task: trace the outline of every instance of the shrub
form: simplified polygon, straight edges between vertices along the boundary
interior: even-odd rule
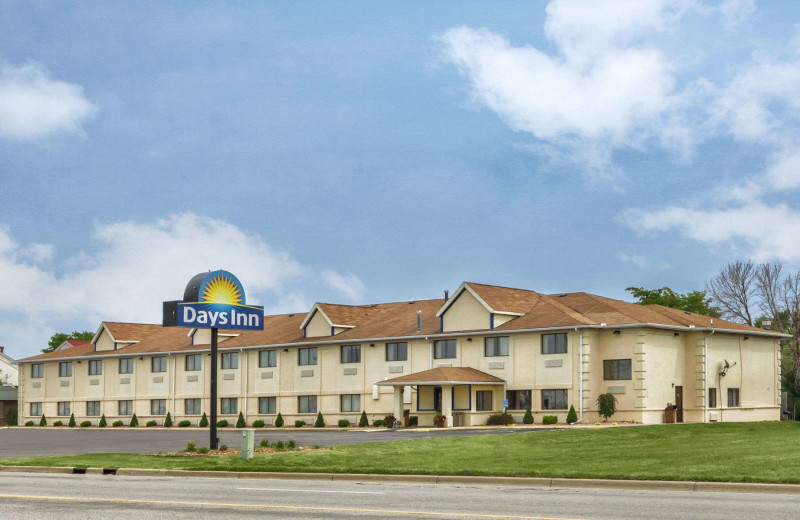
[[[385,424],[384,420],[380,419],[378,419],[373,421],[373,427],[381,427],[385,425]]]
[[[314,424],[314,426],[318,428],[323,427],[325,427],[325,424],[322,413],[318,411],[318,415]]]
[[[134,413],[131,418],[130,423],[130,427],[138,427],[139,423],[135,413]]]
[[[155,420],[151,420],[146,422],[146,427],[152,427],[157,426],[157,421]]]
[[[265,427],[265,422],[262,420],[255,420],[252,425],[254,428],[258,428]]]
[[[173,423],[170,412],[168,412],[165,418],[164,425],[164,427],[172,427],[173,425]]]
[[[311,446],[311,448],[317,450],[321,448],[319,445],[315,445]]]
[[[242,413],[240,410],[236,424],[236,428],[244,428],[246,427],[246,423]]]
[[[107,422],[104,414],[103,414],[98,424],[99,427],[105,427],[107,426]]]
[[[206,413],[204,412],[198,425],[200,427],[207,427],[209,426],[209,422]]]
[[[47,425],[47,422],[45,417],[44,414],[41,417],[39,424],[40,427],[43,427]]]
[[[228,446],[224,444],[220,446],[219,449],[220,452],[226,452],[228,450]]]
[[[418,426],[418,416],[410,416],[409,419],[409,426],[411,427],[415,426]]]
[[[295,420],[295,424],[294,422],[295,427],[300,428],[306,425],[306,422],[303,420]]]
[[[284,451],[285,447],[284,442],[282,441],[278,441],[278,442],[274,444],[274,447],[275,451]]]
[[[25,426],[34,426],[34,421],[30,420],[25,423]]]
[[[274,424],[276,428],[277,427],[283,427],[284,425],[284,420],[281,414],[279,412],[278,414]]]
[[[394,416],[390,414],[390,415],[385,416],[383,420],[384,421],[384,425],[388,428],[392,428],[393,427],[396,420],[395,416]]]
[[[578,420],[576,412],[573,405],[571,405],[567,416],[566,421],[569,424],[573,424],[577,422]]]
[[[501,413],[499,414],[494,414],[489,416],[487,420],[487,425],[508,425],[514,422],[511,414],[507,413]]]
[[[193,441],[188,441],[186,450],[184,451],[189,452],[195,452],[196,450],[196,443]]]
[[[217,422],[217,427],[227,427],[229,424],[227,420],[223,419]]]
[[[179,428],[183,428],[191,426],[191,421],[189,420],[181,420],[180,422],[179,420],[178,426]]]
[[[551,416],[543,416],[542,420],[542,424],[549,425],[554,424],[558,424],[558,418],[559,417],[550,415]]]
[[[342,419],[338,420],[338,426],[344,428],[345,428],[350,426],[350,421],[346,419]]]
[[[80,427],[83,428],[84,428],[92,426],[92,425],[91,421],[88,420],[80,422]]]
[[[68,422],[68,426],[71,427],[75,427],[77,423],[74,417],[74,413],[72,414],[71,414]]]
[[[18,412],[17,408],[9,408],[6,412],[5,416],[6,424],[9,426],[18,426]]]
[[[123,426],[123,422],[121,420],[117,420],[112,423],[112,427],[119,427]]]
[[[600,415],[604,417],[606,422],[616,411],[617,402],[616,398],[613,394],[609,393],[600,394],[597,399],[598,411]]]
[[[269,447],[269,443],[267,439],[262,439],[260,443],[260,446],[264,448],[265,448]]]
[[[367,427],[369,424],[369,422],[365,411],[362,411],[361,415],[359,419],[359,424],[358,422],[359,427]]]
[[[525,414],[523,418],[523,423],[526,424],[533,424],[534,422],[534,418],[529,405],[526,410]]]
[[[286,445],[286,448],[289,450],[293,450],[297,449],[297,445],[295,441],[294,440],[290,440]]]
[[[63,422],[59,420],[58,420],[53,423],[53,426],[63,426]]]
[[[207,447],[202,447],[197,451],[202,454],[206,454],[209,452],[209,448]]]

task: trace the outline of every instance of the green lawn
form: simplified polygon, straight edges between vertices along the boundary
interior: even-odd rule
[[[667,425],[541,432],[398,441],[334,447],[323,451],[261,455],[248,462],[234,456],[172,458],[122,454],[80,455],[0,460],[1,465],[35,465],[247,471],[278,471],[468,475],[680,480],[800,483],[800,422],[767,422],[763,423]]]

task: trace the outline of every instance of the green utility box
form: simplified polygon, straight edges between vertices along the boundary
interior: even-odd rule
[[[251,460],[254,456],[254,437],[255,429],[242,429],[241,448],[241,458],[247,460]]]

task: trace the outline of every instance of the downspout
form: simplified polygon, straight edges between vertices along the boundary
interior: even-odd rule
[[[248,356],[243,353],[243,349],[240,348],[240,355],[244,355],[244,374],[243,378],[244,390],[243,416],[246,422],[247,418],[248,403],[247,398],[248,376]]]
[[[433,341],[428,339],[426,335],[425,340],[429,342],[429,369],[433,369],[433,349],[434,351]]]
[[[579,338],[579,417],[577,422],[581,423],[583,419],[583,353],[582,330],[575,327],[575,331],[578,332]]]
[[[710,334],[704,334],[703,338],[704,340],[703,350],[704,368],[704,402],[703,406],[704,412],[704,418],[703,423],[708,422],[708,381],[707,376],[708,372],[707,355],[707,341],[709,336],[713,335],[716,331],[712,330]],[[721,397],[721,377],[717,390],[717,399],[719,404]],[[720,422],[722,422],[722,414],[720,410]]]
[[[168,353],[168,357],[171,357],[173,361],[173,372],[171,380],[172,392],[172,404],[171,409],[172,411],[173,421],[177,420],[176,416],[175,403],[175,384],[176,372],[177,358],[170,353]]]

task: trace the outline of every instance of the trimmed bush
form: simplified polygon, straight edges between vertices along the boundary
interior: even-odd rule
[[[223,419],[217,422],[217,427],[227,427],[229,424],[227,420]]]
[[[74,413],[72,414],[71,414],[68,422],[68,426],[71,427],[75,427],[77,423],[74,417]]]
[[[526,410],[526,412],[523,418],[523,423],[526,424],[533,424],[534,422],[534,418],[529,405]]]
[[[220,452],[226,452],[228,450],[228,446],[224,444],[220,446],[219,449]]]
[[[578,418],[575,410],[573,405],[571,405],[567,416],[566,421],[569,424],[573,424],[577,422]]]
[[[373,421],[373,427],[380,427],[385,426],[385,424],[384,420],[380,419],[378,419]]]
[[[346,419],[340,419],[338,422],[338,426],[343,428],[350,427],[350,421]]]
[[[209,448],[207,447],[201,447],[198,451],[198,453],[205,454],[206,454],[209,452]]]
[[[284,442],[282,441],[277,441],[279,442],[275,443],[273,447],[275,451],[284,451],[285,447]]]
[[[186,450],[184,451],[189,452],[195,452],[196,450],[196,443],[193,441],[188,441]]]
[[[359,424],[358,422],[359,427],[367,427],[369,424],[367,416],[365,411],[362,411],[361,415],[359,419]]]
[[[514,422],[511,414],[507,413],[498,414],[490,415],[487,420],[487,425],[495,425],[493,426],[504,425],[502,426],[508,425]]]
[[[30,420],[25,423],[25,426],[34,426],[34,421]]]
[[[173,423],[170,412],[168,412],[165,418],[164,425],[164,427],[172,427],[173,425]]]
[[[294,440],[290,440],[286,445],[286,448],[290,450],[295,450],[297,449],[297,445],[295,441]]]
[[[255,428],[260,428],[265,427],[265,422],[262,420],[257,420],[253,422],[252,426]]]
[[[418,426],[418,416],[410,416],[409,419],[409,427]]]
[[[139,423],[135,413],[134,413],[131,418],[129,426],[132,427],[138,427]]]
[[[236,424],[236,428],[244,428],[246,427],[246,423],[242,413],[240,410]]]
[[[117,420],[112,423],[112,427],[121,427],[123,426],[123,422],[121,420]]]
[[[39,424],[40,427],[43,427],[47,425],[47,422],[45,417],[44,414],[41,417]]]
[[[203,427],[207,427],[209,426],[209,422],[206,413],[204,412],[199,422],[198,426]]]
[[[80,427],[83,428],[84,428],[92,426],[92,425],[91,421],[88,420],[80,422]]]
[[[262,439],[260,443],[260,447],[266,448],[269,447],[269,443],[267,439]]]
[[[189,420],[182,420],[178,422],[178,427],[183,428],[191,426],[191,421]]]
[[[104,414],[103,414],[98,424],[98,427],[106,427],[107,425],[107,421]]]
[[[284,420],[281,414],[279,412],[275,421],[274,425],[279,428],[284,426]]]
[[[306,422],[303,420],[295,420],[295,424],[294,422],[295,427],[300,428],[306,425]]]
[[[155,420],[151,420],[146,422],[146,427],[152,427],[157,426],[157,421]]]
[[[604,417],[606,422],[616,411],[617,399],[612,393],[608,393],[598,395],[597,401],[598,411],[600,415]]]
[[[53,426],[57,427],[59,426],[63,426],[63,422],[59,420],[58,420],[53,423]]]
[[[321,427],[325,427],[325,424],[322,413],[318,411],[318,415],[314,424],[314,426],[318,428]]]
[[[550,415],[552,416],[543,416],[542,421],[543,424],[547,425],[558,424],[558,416],[554,416]]]
[[[17,408],[10,408],[6,411],[5,416],[6,424],[9,426],[18,426],[18,412]]]

